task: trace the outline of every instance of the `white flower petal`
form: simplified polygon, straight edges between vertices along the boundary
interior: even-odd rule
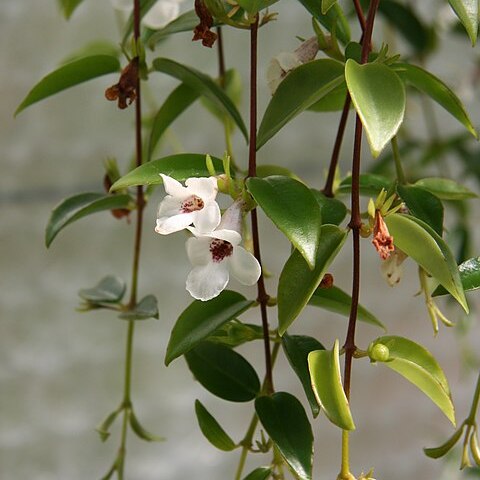
[[[174,1],[162,0],[158,0],[153,6],[147,13],[143,18],[143,24],[149,28],[156,30],[164,27],[178,16],[180,11],[178,3]]]
[[[161,202],[158,208],[157,215],[158,218],[168,216],[177,215],[182,213],[182,200],[178,197],[174,197],[168,194]]]
[[[199,232],[206,233],[210,233],[219,225],[221,218],[221,214],[220,209],[218,205],[214,200],[210,202],[205,204],[203,209],[195,212],[195,218],[193,223]]]
[[[261,272],[261,268],[259,263],[253,255],[241,246],[234,247],[232,255],[229,259],[229,263],[231,274],[241,283],[245,285],[254,285],[260,276]]]
[[[211,201],[215,199],[218,192],[218,188],[217,181],[214,177],[203,177],[197,178],[193,177],[186,180],[185,183],[186,187],[189,189],[190,193],[196,195],[201,198],[205,203]]]
[[[166,193],[175,197],[179,197],[181,199],[187,198],[190,195],[185,187],[182,186],[180,182],[171,177],[164,174],[159,174],[162,178],[164,185]]]
[[[241,241],[241,235],[237,232],[232,230],[222,229],[215,230],[211,232],[207,232],[203,233],[198,229],[194,227],[188,227],[188,229],[191,233],[197,237],[205,236],[211,238],[216,238],[230,242],[233,245],[238,245]]]
[[[190,225],[193,221],[195,217],[195,212],[190,213],[182,213],[177,215],[161,217],[157,218],[155,231],[160,234],[165,235],[177,232],[184,229]]]
[[[225,262],[219,263],[209,263],[203,266],[197,266],[192,269],[187,278],[186,285],[187,291],[195,298],[202,301],[206,301],[218,296],[228,283],[229,279],[229,275],[227,266]]]
[[[186,245],[186,249],[188,257],[190,262],[194,267],[207,264],[212,261],[210,250],[210,245],[211,241],[212,241],[210,237],[192,237],[187,240]]]

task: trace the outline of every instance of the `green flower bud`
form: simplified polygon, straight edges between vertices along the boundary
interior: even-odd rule
[[[384,362],[388,361],[389,357],[389,351],[388,347],[382,344],[378,343],[379,344],[373,344],[373,343],[369,345],[368,350],[368,354],[372,362],[381,361],[379,362]]]

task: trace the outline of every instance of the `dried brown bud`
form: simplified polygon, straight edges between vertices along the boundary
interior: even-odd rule
[[[387,226],[379,210],[376,210],[375,215],[374,234],[372,242],[379,254],[383,261],[390,257],[390,252],[394,250],[393,238],[390,234],[388,230]]]
[[[202,0],[195,0],[195,11],[200,21],[200,23],[195,27],[194,31],[194,35],[192,41],[202,40],[202,45],[211,48],[215,42],[217,38],[217,34],[210,30],[213,25],[213,18],[210,12]]]
[[[328,289],[333,287],[334,281],[334,277],[330,273],[326,273],[322,279],[320,284],[319,287],[319,288],[324,289]]]
[[[138,68],[139,62],[137,56],[122,70],[118,83],[106,89],[105,93],[105,97],[110,101],[118,100],[118,106],[120,109],[124,109],[136,99],[136,90],[138,78]]]

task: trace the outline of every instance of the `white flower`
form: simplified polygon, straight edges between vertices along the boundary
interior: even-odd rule
[[[388,258],[382,261],[381,267],[381,271],[382,275],[388,284],[392,287],[396,285],[400,282],[403,272],[403,263],[407,256],[404,252],[397,248],[395,248],[390,254]]]
[[[215,200],[218,190],[217,181],[214,177],[190,178],[186,180],[184,188],[178,181],[164,174],[160,174],[163,180],[165,189],[167,195],[162,201],[159,206],[155,230],[157,233],[165,235],[179,231],[193,224],[200,235],[211,232],[219,225],[221,218],[220,208]]]
[[[193,267],[187,278],[186,289],[196,299],[206,301],[218,296],[228,284],[230,274],[244,285],[254,285],[260,276],[261,272],[260,264],[254,256],[240,245],[241,237],[239,230],[241,219],[241,205],[236,201],[225,213],[219,228],[208,234],[199,234],[197,229],[190,227],[189,229],[195,236],[187,240],[186,245],[187,254]]]
[[[180,12],[180,3],[185,0],[158,0],[149,10],[142,19],[143,24],[149,28],[156,30],[162,28],[179,16]],[[133,0],[110,0],[114,8],[129,13],[133,7]]]
[[[272,59],[267,70],[267,82],[272,95],[274,94],[279,85],[288,73],[301,65],[314,59],[319,49],[317,37],[313,37],[303,42],[294,52],[282,52]]]

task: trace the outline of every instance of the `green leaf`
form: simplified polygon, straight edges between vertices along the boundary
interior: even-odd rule
[[[250,341],[263,339],[263,327],[259,325],[249,324],[245,324],[237,320],[233,320],[226,323],[217,329],[205,339],[211,342],[221,343],[230,347],[235,347]]]
[[[306,185],[289,177],[276,175],[264,178],[252,177],[247,180],[247,188],[257,203],[277,227],[281,231],[286,235],[293,245],[302,255],[313,270],[315,264],[315,260],[320,238],[321,217],[320,208],[313,194]]]
[[[336,286],[333,286],[329,288],[317,288],[308,302],[309,305],[316,306],[324,309],[345,316],[349,318],[351,306],[351,296]],[[382,322],[374,315],[361,305],[359,305],[357,314],[358,320],[362,321],[381,328],[386,329]]]
[[[248,132],[241,116],[232,100],[228,96],[210,77],[195,69],[186,66],[166,58],[158,58],[153,61],[152,65],[154,70],[164,73],[178,79],[201,95],[203,95],[223,111],[228,114],[237,125],[248,142]]]
[[[438,78],[429,72],[420,67],[405,63],[398,63],[394,65],[396,69],[400,70],[400,76],[406,80],[410,84],[417,89],[427,95],[446,110],[462,124],[475,138],[479,137],[461,101],[449,87]]]
[[[451,6],[459,19],[465,28],[473,46],[476,44],[477,37],[478,33],[478,19],[479,13],[478,0],[448,0]]]
[[[185,354],[185,358],[190,369],[195,378],[209,391],[213,394],[223,399],[235,402],[247,402],[255,398],[260,390],[260,381],[254,369],[246,359],[233,350],[225,346],[208,342],[201,342],[194,348]]]
[[[129,410],[129,422],[131,427],[133,431],[137,436],[143,440],[150,442],[161,442],[165,441],[165,438],[153,434],[146,430],[140,423],[135,415],[133,410]]]
[[[294,118],[330,92],[344,81],[344,65],[340,62],[330,59],[319,59],[302,65],[291,71],[279,85],[268,105],[259,128],[257,140],[257,149],[259,149],[285,125]]]
[[[255,402],[255,409],[264,428],[288,464],[299,479],[308,480],[312,479],[313,443],[313,435],[311,426],[302,404],[291,394],[284,392],[278,392],[270,396],[262,396],[257,398]]]
[[[59,6],[62,11],[62,12],[67,20],[69,19],[75,10],[83,1],[84,0],[57,0],[59,4]]]
[[[79,296],[86,301],[93,303],[117,303],[121,301],[126,291],[126,285],[122,278],[110,275],[109,275],[103,278],[92,288],[81,289],[79,292]]]
[[[339,353],[339,343],[337,339],[332,350],[320,350],[311,352],[308,357],[308,362],[312,385],[314,391],[318,402],[321,407],[330,421],[339,427],[345,430],[354,430],[355,428],[348,401],[344,391],[340,372]]]
[[[107,55],[95,55],[82,58],[64,65],[50,73],[38,82],[30,91],[17,108],[15,112],[15,116],[29,106],[46,98],[76,85],[103,75],[119,71],[120,67],[119,61],[116,57]]]
[[[164,157],[144,164],[136,168],[115,182],[111,188],[111,192],[133,186],[142,185],[155,185],[163,183],[160,173],[170,176],[179,181],[183,181],[191,177],[208,177],[210,174],[206,166],[206,157],[204,154],[184,153]],[[223,173],[223,161],[212,156],[212,159],[215,169],[219,173]]]
[[[346,84],[342,83],[328,94],[312,105],[308,109],[309,111],[318,112],[332,112],[344,110],[343,109],[346,99],[347,91]]]
[[[257,166],[256,172],[258,177],[263,178],[268,177],[274,175],[279,175],[289,177],[299,181],[302,181],[296,174],[287,168],[282,166],[266,164],[262,164]]]
[[[180,316],[172,330],[166,353],[165,364],[167,365],[176,358],[186,353],[224,324],[237,317],[251,307],[254,302],[248,300],[240,294],[234,291],[224,290],[217,297],[205,302],[196,300],[189,305]]]
[[[315,418],[319,415],[320,409],[312,388],[308,364],[308,355],[311,351],[320,350],[324,350],[323,345],[314,338],[309,336],[297,335],[289,336],[286,332],[282,338],[282,345],[287,359],[300,380]]]
[[[345,66],[345,76],[347,85],[352,101],[365,129],[373,157],[376,158],[397,132],[403,120],[406,100],[404,85],[396,73],[386,65],[375,63],[360,65],[352,59],[348,59]]]
[[[224,430],[217,421],[202,404],[199,400],[195,400],[195,411],[200,428],[203,434],[210,443],[217,448],[223,451],[230,451],[236,448],[236,444]]]
[[[461,437],[464,429],[464,423],[459,429],[455,431],[453,435],[443,444],[437,447],[431,448],[423,448],[424,452],[428,457],[436,459],[442,457],[448,453],[455,445]]]
[[[371,345],[376,345],[380,344],[387,347],[389,351],[389,359],[385,362],[379,362],[400,374],[416,386],[436,404],[455,426],[455,416],[453,404],[451,400],[450,391],[447,380],[442,370],[433,356],[430,352],[420,345],[406,338],[395,336],[384,336],[376,339]]]
[[[458,270],[454,257],[449,248],[442,238],[428,225],[416,218],[408,215],[400,214],[391,214],[384,218],[390,233],[394,239],[394,244],[421,266],[442,285],[446,288],[464,309],[468,314],[468,308]]]
[[[321,240],[317,253],[315,267],[312,271],[299,252],[295,250],[288,259],[280,275],[278,290],[278,306],[279,334],[283,335],[287,329],[300,313],[308,302],[321,281],[328,267],[342,247],[347,237],[347,232],[334,225],[325,225],[321,227]]]
[[[397,185],[397,192],[406,205],[412,215],[420,219],[429,225],[442,237],[443,232],[443,223],[444,211],[442,203],[435,195],[420,187],[408,185]]]
[[[272,472],[270,468],[268,467],[259,467],[248,474],[243,480],[267,480]]]
[[[85,57],[89,57],[99,55],[104,55],[113,57],[118,58],[121,52],[117,44],[113,42],[106,40],[95,40],[87,43],[71,53],[63,59],[62,64],[67,64]]]
[[[341,7],[336,3],[330,8],[326,14],[322,14],[321,6],[321,2],[317,0],[298,0],[315,19],[319,21],[331,34],[334,30],[337,37],[343,44],[347,44],[350,40],[350,30],[349,23]]]
[[[246,11],[251,15],[254,15],[260,11],[279,1],[280,0],[238,0],[238,4]]]
[[[148,158],[150,159],[157,144],[163,134],[167,129],[180,114],[187,110],[189,106],[193,104],[198,97],[198,93],[196,91],[184,84],[181,84],[169,95],[155,116],[150,133],[148,144]]]
[[[47,249],[60,231],[70,224],[86,216],[102,211],[121,208],[127,208],[131,202],[131,197],[128,195],[109,195],[98,193],[84,193],[75,195],[64,200],[53,209],[46,228],[46,235],[45,240]]]
[[[460,276],[461,281],[464,291],[471,291],[480,288],[480,257],[476,257],[467,260],[461,264],[460,264],[458,268]],[[446,289],[440,284],[433,293],[432,296],[439,296],[444,295],[448,293]]]
[[[391,181],[385,177],[380,175],[372,174],[361,174],[359,178],[360,186],[360,194],[366,196],[377,196],[383,188],[388,191],[391,185]],[[337,190],[337,194],[347,194],[351,193],[352,176],[344,178],[340,184]]]
[[[327,14],[327,13],[330,9],[332,7],[336,4],[337,0],[321,0],[321,12],[323,15]]]
[[[424,24],[420,20],[413,9],[409,5],[405,5],[399,2],[390,0],[382,0],[379,4],[378,10],[387,20],[410,44],[418,52],[424,52],[428,50],[431,42],[430,38],[431,34]]]
[[[430,192],[442,200],[461,200],[473,198],[477,198],[479,196],[464,186],[450,179],[444,178],[431,177],[421,179],[416,182],[415,185],[429,191]]]
[[[187,32],[192,32],[197,24],[199,23],[199,19],[194,10],[191,10],[184,13],[171,22],[161,29],[157,30],[149,36],[148,43],[149,47],[153,49],[159,42],[165,39],[169,36],[176,33]]]
[[[158,306],[156,297],[153,295],[147,295],[131,310],[123,312],[119,316],[119,318],[130,321],[137,320],[145,320],[151,318],[159,318]]]
[[[339,200],[335,198],[331,198],[327,197],[321,192],[312,188],[311,191],[315,197],[320,207],[320,215],[322,224],[330,224],[339,225],[344,219],[347,213],[347,209],[344,203]]]
[[[102,442],[105,442],[109,438],[110,434],[109,430],[119,414],[124,410],[121,406],[114,411],[110,413],[100,425],[95,428],[95,429],[99,434]]]

